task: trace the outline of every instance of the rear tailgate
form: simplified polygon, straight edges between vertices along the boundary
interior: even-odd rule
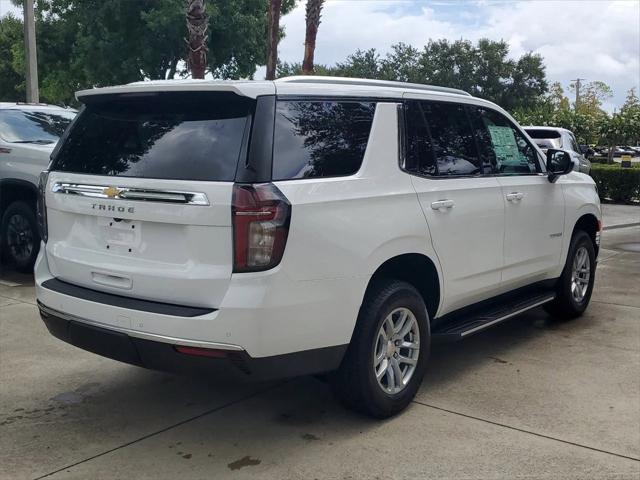
[[[255,100],[228,93],[176,92],[149,97],[125,96],[88,105],[66,138],[51,167],[46,190],[48,228],[47,257],[52,274],[63,281],[97,290],[143,299],[190,306],[217,307],[226,291],[231,277],[233,253],[231,223],[232,188],[238,162],[246,153]]]

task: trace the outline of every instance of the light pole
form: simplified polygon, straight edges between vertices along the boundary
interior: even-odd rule
[[[24,0],[24,28],[25,46],[26,68],[26,101],[29,103],[39,103],[39,98],[37,62],[36,43],[35,29],[34,6],[34,0]]]

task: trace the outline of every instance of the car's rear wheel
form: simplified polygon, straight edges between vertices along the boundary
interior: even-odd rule
[[[594,284],[596,263],[594,245],[589,235],[585,232],[580,230],[575,232],[572,238],[563,272],[557,284],[555,300],[545,306],[546,310],[555,317],[565,319],[575,318],[583,314],[589,304]]]
[[[8,206],[4,214],[0,223],[0,245],[2,248],[2,254],[8,265],[22,272],[29,272],[32,270],[39,250],[40,238],[37,227],[37,222],[33,208],[23,201],[15,201]]]
[[[351,343],[339,370],[332,377],[332,385],[337,396],[347,407],[377,418],[386,418],[403,410],[413,399],[420,385],[426,368],[430,347],[429,319],[423,299],[414,287],[407,283],[393,280],[384,280],[374,285],[367,294],[362,306]]]

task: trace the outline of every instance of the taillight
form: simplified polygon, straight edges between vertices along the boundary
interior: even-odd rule
[[[49,173],[47,170],[40,173],[38,189],[37,208],[36,213],[38,228],[41,239],[46,243],[48,239],[48,231],[46,207],[46,189]]]
[[[266,270],[275,267],[282,259],[287,239],[291,213],[291,206],[285,196],[271,182],[262,184],[235,184],[233,190],[232,212],[234,247],[234,272],[249,272]]]

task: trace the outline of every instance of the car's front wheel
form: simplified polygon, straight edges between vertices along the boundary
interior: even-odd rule
[[[417,290],[408,283],[394,280],[383,280],[372,286],[363,303],[351,343],[340,368],[332,377],[332,384],[339,399],[348,407],[377,418],[386,418],[403,410],[413,399],[421,383],[426,368],[430,347],[430,331],[428,315],[423,299]]]
[[[6,208],[0,224],[0,243],[4,260],[11,266],[22,272],[30,272],[33,268],[34,263],[38,253],[40,241],[34,209],[25,202],[21,201],[15,201]]]
[[[596,262],[594,243],[586,232],[578,230],[573,235],[571,241],[565,266],[556,288],[556,299],[545,306],[548,312],[557,318],[568,319],[574,318],[583,314],[589,303],[594,285]]]

